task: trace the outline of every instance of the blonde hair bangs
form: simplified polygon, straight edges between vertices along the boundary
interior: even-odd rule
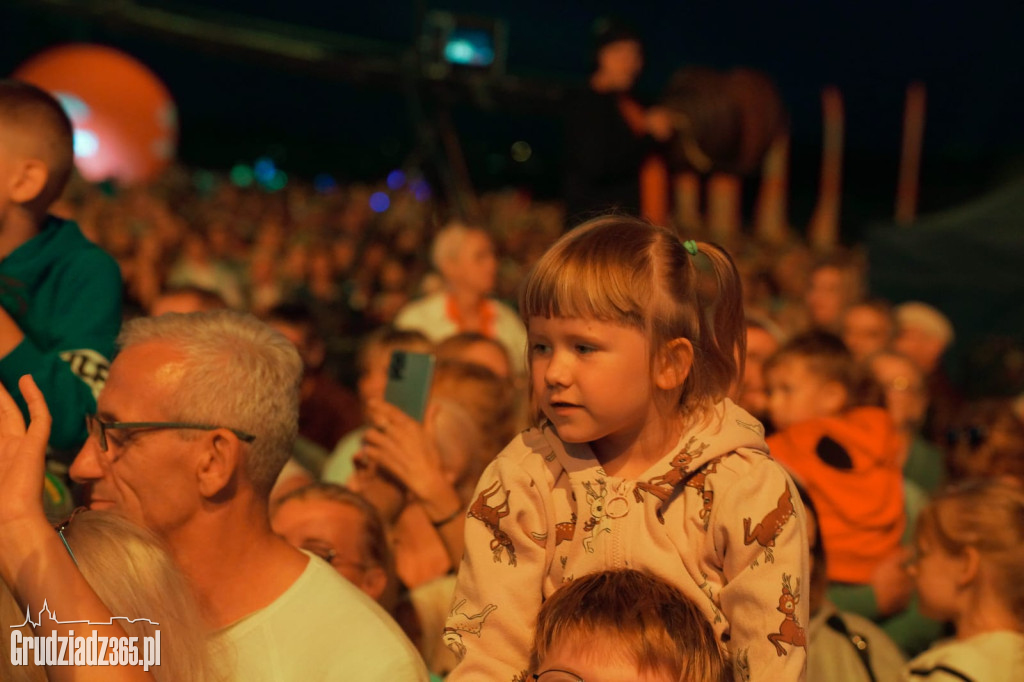
[[[567,233],[542,256],[525,281],[519,300],[519,311],[528,328],[531,317],[587,318],[636,328],[649,339],[652,364],[660,351],[673,339],[686,338],[693,344],[695,360],[691,366],[678,403],[681,408],[703,411],[724,397],[741,369],[745,340],[739,277],[728,254],[715,245],[694,241],[682,242],[674,233],[634,217],[614,215],[594,219]]]
[[[558,241],[538,262],[525,283],[520,298],[520,311],[525,323],[533,316],[550,317],[587,318],[629,326],[645,332],[653,332],[652,324],[658,316],[664,323],[667,310],[659,315],[656,311],[657,300],[663,298],[657,288],[658,273],[653,272],[657,259],[652,252],[663,238],[661,230],[633,218],[610,216],[593,220],[578,227]],[[698,332],[695,325],[689,325],[687,337]]]

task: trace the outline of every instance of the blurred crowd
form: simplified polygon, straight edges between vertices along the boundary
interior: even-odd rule
[[[474,550],[502,569],[528,560],[509,538],[510,491],[480,483],[483,473],[518,432],[580,406],[557,401],[538,407],[540,387],[558,383],[529,373],[556,342],[534,342],[527,360],[527,327],[516,312],[521,285],[543,257],[552,281],[565,274],[557,245],[574,244],[563,205],[514,189],[482,195],[474,220],[454,219],[446,203],[404,178],[386,183],[319,186],[295,178],[279,191],[238,187],[227,175],[195,174],[178,165],[155,182],[128,188],[73,181],[52,207],[13,181],[6,226],[30,228],[8,254],[73,223],[117,263],[123,284],[121,349],[103,368],[106,385],[89,406],[80,452],[51,453],[45,498],[50,516],[68,515],[76,502],[93,502],[93,512],[60,525],[60,546],[45,523],[38,546],[22,508],[36,498],[47,435],[46,403],[57,418],[83,415],[54,402],[61,389],[17,377],[0,396],[0,467],[8,494],[0,503],[0,531],[13,549],[0,552],[0,569],[12,588],[0,607],[69,584],[65,602],[88,609],[144,613],[156,600],[150,592],[120,603],[111,594],[134,594],[131,581],[200,597],[181,606],[181,631],[200,621],[238,648],[238,676],[264,674],[265,659],[288,669],[369,670],[364,679],[440,679],[452,671],[497,605],[454,599],[460,561]],[[600,240],[604,230],[623,239],[647,235],[673,252],[687,278],[680,305],[709,339],[675,332],[666,345],[683,370],[615,380],[649,387],[643,414],[657,415],[658,390],[676,397],[674,418],[696,430],[689,409],[740,415],[726,424],[754,440],[699,464],[699,481],[687,469],[690,446],[663,448],[672,468],[646,481],[629,469],[637,506],[652,498],[653,537],[668,535],[662,509],[684,494],[700,496],[692,536],[703,538],[730,485],[733,462],[771,454],[783,495],[756,490],[772,509],[753,520],[730,508],[747,537],[728,538],[731,553],[755,552],[752,567],[786,562],[806,576],[790,573],[748,589],[748,607],[779,631],[758,638],[769,666],[788,654],[792,680],[800,677],[805,648],[810,680],[908,680],[925,664],[940,667],[957,655],[1010,668],[1024,657],[1024,594],[1012,578],[1024,567],[1024,396],[964,396],[942,362],[958,332],[943,311],[923,302],[873,299],[866,290],[867,257],[861,248],[814,249],[797,237],[765,243],[736,231],[718,248],[699,227],[662,230],[634,217],[619,216],[588,223],[581,236],[613,253],[599,258],[581,247],[579,280],[624,255]],[[715,640],[728,605],[692,576],[705,609],[654,575],[587,570],[543,599],[530,661],[543,682],[580,679],[551,662],[571,649],[581,670],[579,643],[594,634],[634,647],[624,679],[647,666],[667,679],[722,682],[749,669],[747,655]],[[538,548],[577,540],[585,562],[607,514],[603,479],[571,494],[553,484],[552,498],[589,503],[591,518],[554,519],[549,533],[528,533]],[[436,364],[421,419],[386,401],[396,353],[427,353]],[[541,310],[581,299],[597,311],[612,285],[595,277],[566,283]],[[176,648],[161,679],[218,679],[217,664]],[[94,570],[75,553],[105,554],[127,537],[154,554],[112,558],[115,571]],[[690,371],[713,373],[727,399],[684,402]],[[4,357],[25,362],[15,349],[48,340],[21,310],[7,310],[24,328]],[[944,658],[928,648],[943,638],[982,636]],[[571,333],[572,358],[588,357],[602,341]],[[103,508],[116,509],[154,532],[104,522]],[[722,589],[750,575],[743,562],[721,569]],[[666,271],[650,250],[639,255],[660,287]],[[116,568],[160,561],[169,578]],[[535,312],[526,321],[554,328],[574,321]],[[650,324],[628,329],[648,353]],[[360,646],[332,655],[337,632]],[[28,432],[17,420],[16,398],[27,404]],[[44,310],[42,327],[74,311],[59,310]],[[47,556],[46,570],[24,569],[34,556]],[[591,388],[610,375],[589,366]],[[26,154],[24,177],[44,163]],[[485,539],[468,548],[466,524]],[[638,555],[660,544],[637,537]],[[86,383],[85,361],[67,363]],[[22,149],[11,143],[8,157],[21,164]],[[711,475],[724,486],[715,502]],[[12,116],[11,129],[35,119]],[[83,488],[66,492],[67,474]],[[553,451],[541,466],[560,466]],[[127,587],[108,582],[124,572]],[[686,641],[696,648],[679,662]]]
[[[113,191],[84,184],[74,184],[56,211],[79,222],[84,233],[117,259],[124,279],[126,316],[229,307],[264,318],[298,344],[309,374],[333,386],[303,401],[300,422],[303,440],[278,486],[282,512],[308,500],[335,501],[341,494],[330,488],[301,488],[321,477],[359,489],[383,513],[385,538],[373,541],[375,563],[391,568],[407,596],[438,579],[450,581],[462,548],[449,552],[433,540],[428,518],[416,508],[446,486],[427,475],[431,454],[411,466],[398,454],[376,472],[391,484],[392,497],[367,481],[358,461],[372,409],[380,409],[389,353],[396,349],[440,354],[438,382],[451,385],[448,411],[473,411],[480,431],[498,435],[485,447],[456,427],[433,434],[441,450],[463,449],[475,455],[433,454],[435,466],[462,486],[458,504],[467,506],[476,476],[509,436],[526,425],[527,401],[518,351],[474,333],[457,334],[447,351],[419,332],[395,330],[395,316],[410,302],[447,289],[444,267],[431,259],[433,241],[446,225],[446,208],[435,198],[416,197],[411,187],[354,184],[321,191],[298,180],[276,193],[236,187],[223,175],[201,192],[185,168],[176,168],[157,184]],[[956,333],[943,312],[920,302],[896,304],[866,295],[866,254],[857,248],[817,252],[797,239],[769,245],[738,235],[729,247],[743,278],[747,333],[746,369],[733,397],[772,431],[780,418],[771,408],[783,389],[772,386],[764,366],[789,340],[819,331],[842,341],[869,386],[863,404],[885,406],[899,432],[898,458],[905,474],[907,512],[912,519],[944,482],[971,477],[1004,476],[1024,481],[1024,406],[1013,396],[991,396],[968,402],[946,374],[942,360]],[[535,201],[524,191],[511,189],[482,196],[483,219],[472,227],[488,237],[493,263],[484,267],[482,290],[515,307],[518,284],[527,270],[566,228],[560,203]],[[908,656],[921,652],[942,630],[916,613],[902,553],[874,578],[874,596],[832,594],[834,600],[883,624]],[[452,666],[447,649],[424,643],[441,672]],[[369,198],[376,192],[387,192],[389,208],[376,212]],[[374,592],[395,608],[394,586]],[[415,427],[411,427],[405,450],[417,450]],[[457,270],[470,266],[456,247]]]

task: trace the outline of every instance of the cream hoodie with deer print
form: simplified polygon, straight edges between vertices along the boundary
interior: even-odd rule
[[[611,568],[632,568],[656,574],[679,587],[707,615],[732,663],[737,681],[796,682],[804,677],[808,615],[804,576],[809,575],[803,509],[787,473],[767,455],[761,423],[727,399],[716,407],[713,423],[685,434],[674,449],[636,481],[606,476],[588,445],[562,443],[549,425],[523,432],[494,460],[480,479],[466,522],[466,548],[444,637],[461,662],[447,679],[451,682],[470,681],[518,682],[529,679],[529,658],[536,616],[544,599],[572,578]]]

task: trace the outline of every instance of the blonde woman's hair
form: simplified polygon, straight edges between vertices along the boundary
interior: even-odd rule
[[[190,585],[175,563],[168,549],[154,533],[114,513],[89,511],[78,515],[63,531],[83,575],[113,615],[131,618],[145,618],[158,623],[161,634],[161,666],[152,669],[157,680],[171,682],[178,680],[215,680],[223,677],[215,666],[214,645]],[[151,636],[156,627],[145,621],[122,624],[129,636]]]
[[[224,679],[224,671],[217,666],[214,645],[190,586],[177,567],[162,541],[150,531],[112,512],[85,511],[76,515],[64,530],[64,535],[73,552],[81,573],[113,616],[126,618],[121,624],[128,637],[150,637],[160,630],[161,664],[150,668],[157,682],[205,682]],[[5,666],[10,659],[5,655],[5,662],[0,662],[3,680],[46,680],[45,669],[18,668],[8,671]],[[0,609],[4,623],[21,622],[23,612],[13,620],[8,619],[10,608],[19,609],[5,588],[0,596]],[[5,633],[5,652],[9,631]]]
[[[156,317],[137,318],[126,323],[117,340],[122,349],[150,342],[168,343],[185,356],[186,369],[170,405],[164,406],[175,420],[228,427],[254,435],[245,462],[245,469],[254,489],[261,495],[268,495],[281,469],[290,455],[297,432],[298,414],[298,387],[303,371],[302,360],[293,344],[269,326],[250,315],[228,309],[187,314],[170,313]],[[194,432],[183,431],[183,437],[195,437]]]
[[[643,333],[650,342],[652,370],[659,353],[673,339],[686,338],[693,344],[694,360],[677,402],[682,411],[706,416],[711,406],[725,397],[736,378],[742,375],[742,359],[745,355],[745,332],[740,277],[730,256],[715,244],[694,241],[682,242],[673,232],[633,217],[614,215],[593,219],[568,232],[545,253],[530,272],[522,288],[519,303],[520,314],[528,327],[531,317],[588,318],[632,327]]]
[[[638,672],[667,672],[680,682],[728,682],[732,677],[711,625],[696,605],[677,588],[663,579],[634,570],[605,570],[577,578],[559,588],[543,605],[537,619],[531,664],[535,672],[550,650],[561,645],[586,649],[595,645],[604,645],[635,663]]]
[[[935,495],[930,503],[921,513],[917,522],[917,534],[934,540],[947,552],[954,555],[960,554],[968,547],[974,547],[996,580],[995,591],[1003,595],[1017,619],[1020,628],[1024,630],[1024,584],[1021,580],[1021,570],[1024,565],[1024,490],[1018,482],[992,478],[970,479],[946,488]]]

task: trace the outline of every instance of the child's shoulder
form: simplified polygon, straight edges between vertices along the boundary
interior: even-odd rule
[[[584,444],[569,444],[562,442],[550,424],[542,424],[541,426],[528,428],[516,436],[499,454],[491,464],[490,468],[504,478],[523,477],[535,482],[544,481],[549,485],[564,475],[572,476],[581,474],[589,476],[600,474],[600,466],[589,447]]]
[[[492,464],[502,467],[523,467],[531,469],[545,467],[556,458],[555,450],[550,435],[540,428],[536,427],[531,427],[522,431],[511,440],[497,456]]]
[[[735,450],[725,453],[704,465],[706,467],[713,467],[719,481],[731,478],[747,478],[774,479],[786,476],[785,469],[764,450],[745,448]]]
[[[102,248],[85,237],[75,222],[48,215],[42,222],[36,234],[16,248],[3,263],[4,272],[15,273],[17,278],[35,287],[42,282],[71,282],[104,287],[112,283],[121,283],[120,269],[113,257]]]
[[[680,439],[686,450],[693,450],[696,443],[697,454],[691,467],[714,467],[723,471],[745,472],[762,464],[771,461],[767,454],[768,448],[764,438],[764,427],[756,418],[729,400],[717,405],[705,421],[700,422]]]
[[[94,259],[115,263],[114,259],[102,247],[91,241],[84,235],[76,222],[72,220],[66,220],[49,214],[41,223],[35,239],[39,241],[41,249],[54,253],[67,260]]]

